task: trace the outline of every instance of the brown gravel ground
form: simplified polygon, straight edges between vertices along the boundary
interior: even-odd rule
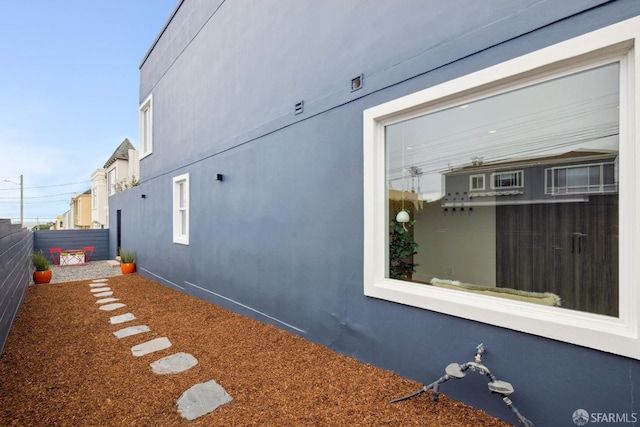
[[[294,335],[175,291],[137,274],[109,278],[108,285],[126,306],[111,312],[99,310],[86,280],[29,287],[0,359],[0,426],[360,426],[509,426],[483,412],[442,396],[437,403],[425,395],[397,404],[388,404],[389,400],[421,389],[421,384],[341,355]],[[235,400],[192,422],[182,418],[175,404],[182,394],[193,385],[215,379]],[[199,365],[180,374],[160,376],[152,373],[148,363],[177,352],[188,352],[198,359]],[[168,337],[173,347],[141,357],[134,357],[130,350],[133,345],[162,336]],[[148,324],[151,332],[118,340],[112,333],[125,326]],[[118,325],[110,325],[109,317],[132,312],[138,320]]]

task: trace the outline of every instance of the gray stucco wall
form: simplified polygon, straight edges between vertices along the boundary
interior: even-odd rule
[[[15,317],[22,302],[31,279],[31,274],[33,270],[30,256],[33,243],[33,234],[19,224],[11,224],[9,220],[0,220],[0,355],[5,344]]]
[[[448,363],[469,361],[480,341],[488,348],[484,360],[499,378],[513,383],[515,405],[539,426],[573,425],[570,415],[580,407],[592,412],[637,413],[635,402],[640,401],[640,381],[634,371],[640,367],[636,360],[363,296],[362,113],[365,109],[639,14],[640,2],[634,1],[405,1],[400,8],[396,2],[330,0],[313,4],[285,0],[276,7],[265,2],[244,3],[185,0],[141,69],[140,101],[153,92],[154,152],[141,160],[141,185],[110,197],[110,251],[115,255],[116,210],[121,210],[121,247],[137,251],[137,271],[164,284],[301,335],[337,351],[426,383],[439,377]],[[515,424],[515,419],[499,399],[487,391],[485,378],[472,374],[463,381],[445,384],[442,392]],[[172,244],[172,177],[190,173],[190,245]],[[364,74],[364,88],[354,92],[349,89],[352,77]],[[293,115],[294,105],[303,99],[304,113]],[[215,181],[218,173],[225,175],[222,182]]]

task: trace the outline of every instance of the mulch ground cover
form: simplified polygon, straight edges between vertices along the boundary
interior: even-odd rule
[[[389,400],[419,390],[423,385],[334,352],[297,336],[178,292],[136,274],[108,278],[108,285],[125,307],[112,311],[101,311],[89,287],[90,280],[75,282],[30,286],[0,358],[0,425],[5,426],[401,426],[509,426],[483,412],[441,395],[438,402],[433,402],[427,394],[401,403],[389,404]],[[188,421],[177,412],[177,400],[191,386],[214,379],[233,397],[234,401],[192,421]],[[149,363],[178,352],[191,353],[199,364],[181,374],[157,375],[152,372]],[[132,356],[131,346],[159,337],[169,337],[171,348],[139,357]],[[132,325],[148,325],[152,331],[118,340],[112,332]],[[129,312],[136,316],[136,321],[112,325],[109,317]]]

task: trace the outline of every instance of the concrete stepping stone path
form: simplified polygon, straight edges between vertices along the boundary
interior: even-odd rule
[[[95,293],[94,296],[97,297],[108,297],[113,295],[113,291],[107,291],[109,292],[105,292]]]
[[[102,298],[104,299],[100,299],[95,302],[97,304],[103,304],[111,302],[114,302],[120,300],[117,298]]]
[[[120,315],[111,317],[110,319],[110,323],[112,324],[116,324],[125,323],[125,322],[135,320],[135,316],[131,313],[127,313]]]
[[[137,357],[143,356],[151,353],[171,347],[171,344],[167,337],[160,337],[135,346],[131,347],[132,354]]]
[[[103,287],[107,284],[103,282],[101,283],[92,283],[88,285],[92,288],[100,287]]]
[[[119,339],[146,332],[150,332],[150,328],[146,325],[140,325],[138,326],[133,326],[121,329],[113,333]]]
[[[189,421],[212,412],[220,406],[232,401],[233,399],[222,387],[213,380],[196,385],[185,391],[177,402],[179,413]],[[197,365],[199,361],[189,353],[180,352],[160,359],[150,364],[152,370],[156,375],[176,374],[187,370]],[[120,299],[112,297],[113,291],[106,286],[107,279],[95,279],[89,285],[94,296],[101,299],[96,300],[96,304],[103,304],[98,309],[106,311],[111,311],[127,306],[122,303],[116,303]],[[131,348],[133,356],[138,357],[169,348],[172,345],[167,337],[161,337],[136,345]],[[151,331],[148,325],[137,325],[123,328],[112,333],[119,339]],[[119,324],[135,320],[135,316],[131,312],[116,316],[111,316],[110,324]]]
[[[173,374],[179,373],[189,369],[198,364],[198,362],[196,358],[190,354],[181,352],[160,359],[150,364],[153,372],[158,375]]]
[[[178,406],[178,412],[185,418],[189,420],[193,420],[201,416],[209,413],[221,406],[234,400],[222,387],[213,380],[196,385],[185,391],[177,402]]]
[[[122,303],[110,303],[112,304],[108,304],[100,306],[99,309],[105,311],[111,311],[115,310],[119,308],[125,307],[126,305]]]

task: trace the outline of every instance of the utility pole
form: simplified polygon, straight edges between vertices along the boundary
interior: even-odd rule
[[[23,219],[24,221],[24,183],[23,176],[22,173],[20,176],[20,180],[19,184],[8,179],[4,179],[1,181],[12,183],[16,185],[20,185],[20,225],[23,226],[24,224]]]

